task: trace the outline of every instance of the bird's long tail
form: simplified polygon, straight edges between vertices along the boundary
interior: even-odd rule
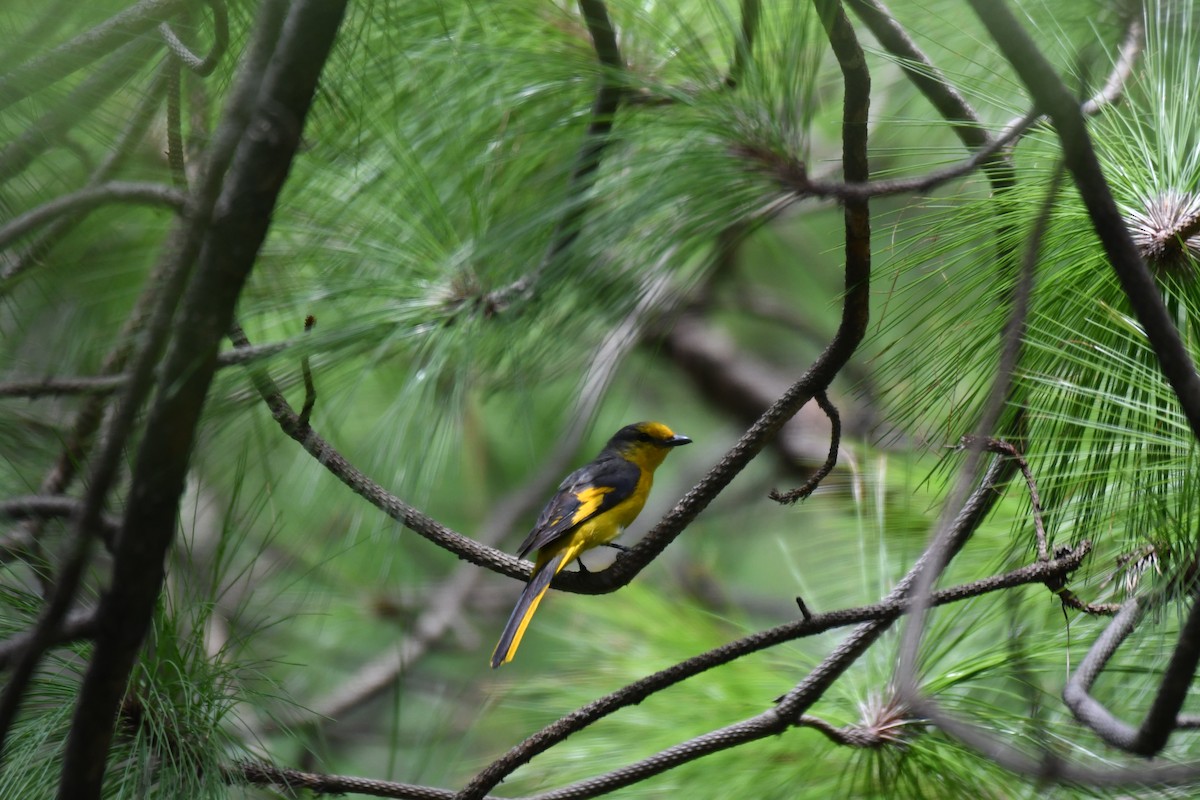
[[[569,546],[545,560],[539,555],[534,571],[511,614],[491,658],[491,667],[495,668],[512,660],[527,628],[528,624],[555,576],[567,564],[576,557],[582,548]]]

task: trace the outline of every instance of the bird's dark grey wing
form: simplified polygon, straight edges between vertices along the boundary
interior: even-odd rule
[[[581,523],[606,511],[630,497],[638,483],[640,471],[636,464],[616,455],[600,458],[571,473],[560,485],[556,493],[543,509],[534,527],[521,545],[518,556],[523,557],[530,552],[544,547],[560,539]]]

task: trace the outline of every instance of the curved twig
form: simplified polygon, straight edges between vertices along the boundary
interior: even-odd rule
[[[1063,690],[1063,698],[1078,720],[1091,729],[1109,744],[1136,755],[1153,756],[1164,747],[1171,733],[1178,727],[1179,712],[1186,698],[1200,659],[1200,604],[1194,604],[1182,629],[1153,702],[1140,726],[1136,729],[1120,720],[1090,694],[1091,687],[1121,643],[1133,632],[1146,612],[1146,600],[1133,597],[1123,605],[1120,611],[1093,645]]]
[[[836,744],[847,747],[858,748],[870,748],[879,747],[887,743],[889,739],[874,733],[862,727],[854,725],[838,727],[818,717],[803,714],[797,723],[797,727],[806,727],[814,729]]]
[[[971,747],[992,762],[1013,773],[1026,775],[1041,784],[1049,782],[1094,787],[1137,787],[1192,783],[1200,777],[1200,763],[1175,764],[1162,762],[1143,764],[1122,765],[1113,767],[1096,764],[1083,765],[1065,760],[1059,752],[1049,748],[1044,748],[1033,754],[1022,751],[976,726],[944,712],[932,699],[924,698],[912,710],[949,735]]]
[[[1026,459],[1012,443],[989,436],[968,435],[963,437],[958,447],[980,447],[988,452],[1008,457],[1015,461],[1025,479],[1030,498],[1031,508],[1034,524],[1038,558],[1047,561],[1050,557],[1048,539],[1044,526],[1041,502],[1034,477]]]
[[[825,391],[820,391],[815,397],[817,404],[826,414],[831,424],[830,443],[828,455],[824,464],[801,486],[788,492],[770,491],[769,498],[783,504],[793,504],[808,497],[832,471],[837,464],[841,435],[841,423],[840,416],[836,408],[829,400]]]
[[[168,22],[164,22],[159,25],[159,31],[164,41],[178,62],[194,73],[202,77],[210,74],[227,50],[229,35],[227,11],[224,0],[206,0],[206,4],[212,9],[214,28],[212,45],[208,53],[202,57],[196,55],[187,45],[182,42]]]
[[[1116,102],[1120,97],[1145,44],[1145,25],[1142,15],[1141,7],[1131,15],[1128,26],[1119,49],[1117,59],[1105,82],[1104,86],[1082,105],[1081,112],[1089,116],[1097,113],[1105,106]]]
[[[154,182],[111,181],[97,186],[84,188],[54,199],[15,218],[0,228],[0,249],[6,248],[15,240],[35,229],[65,215],[91,210],[102,205],[113,203],[141,204],[167,207],[177,211],[183,211],[187,201],[186,195],[175,188]]]

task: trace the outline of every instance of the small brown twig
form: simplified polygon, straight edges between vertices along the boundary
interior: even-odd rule
[[[829,453],[823,465],[800,487],[784,493],[774,490],[769,493],[770,498],[782,504],[793,504],[808,497],[832,471],[837,464],[841,435],[841,421],[837,409],[829,400],[825,390],[815,394],[815,400],[820,408],[825,412],[830,421],[831,427]]]
[[[317,397],[308,355],[306,351],[301,357],[301,368],[305,392],[305,398],[298,419],[299,426],[303,429],[308,429],[310,419]],[[305,317],[304,330],[306,334],[312,331],[316,323],[316,318],[312,314]]]
[[[1014,445],[1006,441],[992,437],[983,437],[975,435],[965,435],[960,441],[959,448],[981,446],[983,450],[1008,457],[1016,462],[1024,477],[1029,493],[1036,537],[1038,558],[1043,561],[1049,560],[1050,556],[1047,535],[1044,527],[1042,507],[1035,480],[1027,461]]]
[[[838,745],[855,748],[875,748],[883,746],[891,741],[890,737],[881,736],[862,726],[854,725],[838,727],[822,719],[809,715],[802,715],[797,723],[797,727],[809,727],[823,734],[831,741]]]

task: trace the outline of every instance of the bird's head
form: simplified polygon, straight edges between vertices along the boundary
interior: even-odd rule
[[[619,430],[608,442],[605,449],[617,451],[625,458],[638,464],[645,469],[652,470],[660,465],[672,448],[688,444],[692,441],[689,437],[675,433],[672,429],[662,423],[647,421],[628,425]]]

